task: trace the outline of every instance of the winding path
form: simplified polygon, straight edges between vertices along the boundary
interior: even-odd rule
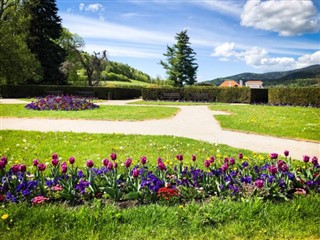
[[[1,118],[0,123],[0,129],[3,130],[7,129],[18,130],[53,131],[65,131],[95,133],[117,133],[132,134],[155,135],[172,135],[206,141],[212,143],[225,144],[234,147],[251,150],[257,152],[264,152],[268,153],[275,152],[282,154],[284,150],[290,150],[290,156],[296,159],[302,159],[303,155],[315,156],[320,157],[320,143],[308,142],[266,136],[223,130],[213,116],[222,113],[209,110],[208,106],[179,106],[180,110],[177,115],[169,119],[139,121],[135,122],[129,121],[115,121],[75,120],[61,119],[57,120],[49,119],[6,118]],[[115,105],[121,105],[126,103],[126,101],[109,101],[106,105],[112,104]],[[2,99],[1,103],[18,103],[13,100]]]

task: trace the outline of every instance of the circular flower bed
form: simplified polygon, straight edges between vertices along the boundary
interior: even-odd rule
[[[278,159],[278,154],[273,153],[268,160],[263,162],[253,159],[245,161],[242,154],[233,158],[215,159],[214,156],[198,163],[196,156],[192,156],[192,166],[185,166],[183,162],[184,158],[181,154],[177,156],[175,165],[168,164],[166,160],[159,158],[153,166],[144,155],[139,161],[134,162],[130,157],[119,164],[117,153],[111,153],[109,159],[104,158],[99,166],[92,160],[86,160],[85,165],[82,169],[75,166],[76,158],[71,156],[66,162],[56,154],[52,155],[51,163],[42,163],[37,159],[33,160],[33,166],[28,167],[24,164],[16,164],[9,166],[8,160],[5,156],[0,159],[0,202],[28,202],[35,205],[46,202],[61,201],[77,204],[96,198],[113,199],[114,201],[137,200],[141,203],[151,203],[158,202],[172,204],[182,203],[196,199],[201,200],[214,196],[222,198],[230,197],[235,200],[239,199],[256,197],[264,199],[279,200],[290,200],[296,195],[304,195],[311,192],[320,193],[320,167],[317,157],[304,156],[302,162],[293,162],[290,158]],[[289,152],[284,152],[287,157]]]
[[[30,103],[25,106],[26,109],[35,110],[52,110],[71,111],[87,110],[90,109],[99,108],[99,106],[89,101],[88,99],[74,96],[50,96],[52,95],[42,98],[38,98],[37,100]]]

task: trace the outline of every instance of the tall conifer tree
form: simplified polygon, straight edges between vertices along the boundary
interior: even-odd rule
[[[196,81],[196,74],[198,67],[195,56],[196,54],[190,46],[189,37],[187,34],[187,30],[178,33],[175,38],[178,42],[171,47],[167,45],[167,53],[162,54],[167,57],[167,62],[160,61],[160,63],[166,70],[168,76],[168,80],[173,81],[174,85],[180,87],[184,85],[193,85]]]
[[[29,48],[39,61],[43,71],[43,79],[42,83],[51,84],[62,84],[66,83],[63,74],[59,70],[60,65],[64,62],[66,56],[66,52],[59,44],[55,42],[61,36],[62,32],[61,18],[57,14],[58,10],[55,0],[30,0],[24,3],[28,12],[31,16],[31,20],[28,41]]]

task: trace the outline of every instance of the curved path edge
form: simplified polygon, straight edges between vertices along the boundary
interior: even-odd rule
[[[289,150],[291,158],[302,159],[303,155],[315,156],[320,157],[320,143],[307,142],[273,137],[268,136],[222,130],[218,122],[212,115],[220,113],[212,111],[206,106],[175,106],[181,109],[175,117],[169,119],[140,121],[136,122],[119,121],[83,120],[57,119],[40,119],[18,118],[0,118],[0,130],[28,130],[48,132],[49,131],[62,131],[96,133],[117,133],[130,134],[153,135],[163,135],[185,137],[205,141],[212,143],[224,144],[238,148],[251,150],[255,152],[263,152],[268,153],[275,152],[282,154],[285,150]],[[104,104],[121,105],[128,101],[111,101]]]

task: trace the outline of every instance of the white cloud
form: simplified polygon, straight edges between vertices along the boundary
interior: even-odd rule
[[[84,10],[85,6],[85,4],[84,3],[80,3],[79,5],[79,9],[80,11]]]
[[[320,29],[320,19],[316,9],[311,0],[271,0],[267,1],[255,0],[248,0],[245,5],[241,17],[241,25],[269,31],[278,32],[282,36],[289,36],[300,35],[304,33],[317,33]]]
[[[262,70],[266,71],[270,71],[287,70],[309,66],[315,64],[320,64],[320,51],[317,51],[312,54],[306,54],[301,56],[297,59],[290,57],[270,57],[268,52],[266,49],[255,46],[246,50],[241,51],[235,48],[235,43],[228,43],[228,42],[220,45],[215,48],[211,56],[220,57],[219,60],[224,62],[232,60],[241,61],[246,63],[246,65]]]
[[[307,54],[302,56],[298,58],[298,63],[297,61],[298,68],[300,68],[315,64],[320,64],[320,51],[317,51],[312,54]]]
[[[79,10],[81,11],[85,10],[83,11],[90,12],[97,12],[104,9],[103,7],[104,6],[98,3],[95,3],[87,5],[87,7],[84,3],[80,3],[79,6]]]
[[[221,45],[217,46],[214,50],[214,52],[210,55],[215,56],[229,57],[233,55],[234,55],[234,51],[233,51],[235,44],[234,42],[228,43],[230,42],[226,42]]]

